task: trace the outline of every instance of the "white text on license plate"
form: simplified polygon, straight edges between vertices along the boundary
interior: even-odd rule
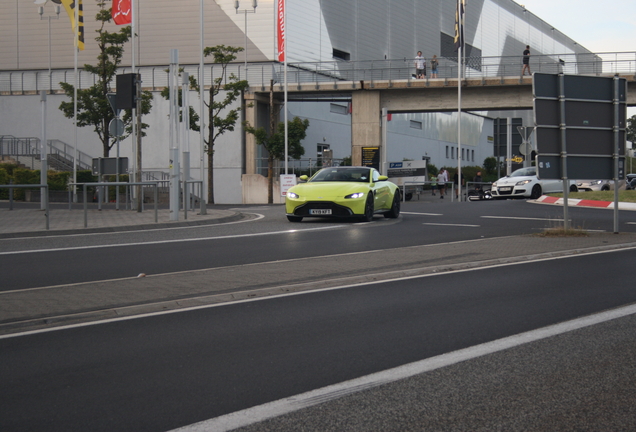
[[[498,188],[500,190],[498,191],[504,192],[508,192],[512,190],[512,187],[502,187]]]
[[[310,214],[315,215],[330,215],[332,214],[332,210],[330,209],[310,209]]]

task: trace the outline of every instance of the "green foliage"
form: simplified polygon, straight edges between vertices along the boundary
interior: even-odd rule
[[[633,116],[627,119],[627,131],[626,140],[632,142],[632,143],[636,142],[636,115]]]
[[[430,175],[435,175],[435,176],[439,173],[439,169],[433,164],[428,163],[427,166],[427,171],[429,174]]]
[[[495,157],[491,156],[492,157],[487,157],[483,162],[484,174],[496,174],[497,166],[497,160]]]
[[[343,158],[340,164],[342,166],[352,166],[352,160],[351,155],[348,156]]]
[[[257,144],[263,145],[274,160],[283,160],[285,155],[284,148],[284,123],[278,123],[276,132],[270,135],[264,128],[255,129],[246,122],[244,126],[247,133],[254,134]],[[294,120],[288,121],[288,154],[291,158],[298,159],[304,155],[305,150],[301,143],[306,136],[306,131],[309,126],[309,120],[305,119],[304,121],[295,116]]]
[[[92,127],[102,143],[104,157],[108,157],[110,149],[116,144],[116,138],[110,136],[109,123],[115,116],[108,101],[107,95],[112,92],[112,84],[122,59],[124,51],[124,44],[128,42],[131,36],[131,27],[127,26],[114,33],[109,32],[104,29],[105,23],[111,21],[111,9],[106,7],[106,1],[96,0],[100,9],[95,18],[102,25],[95,31],[98,35],[95,40],[99,49],[96,65],[85,64],[83,70],[92,73],[96,78],[95,84],[89,88],[77,90],[77,126],[82,127]],[[60,86],[70,100],[61,103],[59,108],[67,118],[75,118],[74,96],[75,90],[72,84],[61,82]],[[141,114],[150,113],[152,97],[151,93],[146,91],[141,93]],[[125,110],[123,118],[126,134],[130,134],[132,130],[132,110]],[[142,123],[140,133],[144,135],[143,130],[149,126]]]

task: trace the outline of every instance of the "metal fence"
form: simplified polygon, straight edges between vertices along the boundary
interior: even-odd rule
[[[414,58],[397,59],[358,61],[346,61],[342,60],[315,62],[289,63],[287,70],[288,83],[292,85],[306,83],[389,80],[408,80],[415,79]],[[593,53],[538,55],[533,55],[530,60],[531,72],[596,75],[607,74],[636,74],[636,52],[616,52],[614,53]],[[74,71],[70,69],[52,71],[52,90],[48,70],[0,71],[0,94],[34,94],[43,90],[62,91],[59,82],[75,83]],[[465,59],[464,78],[478,78],[520,76],[522,68],[522,56],[497,56],[495,57],[469,57]],[[264,91],[272,79],[277,84],[283,83],[284,65],[277,62],[267,63],[249,63],[245,69],[244,64],[235,63],[228,66],[228,73],[233,74],[240,79],[247,79],[251,86],[261,86]],[[155,91],[167,87],[169,77],[166,65],[139,66],[137,70],[141,75],[144,88]],[[458,65],[457,58],[439,58],[438,78],[443,79],[456,78],[458,74]],[[97,76],[79,69],[77,79],[79,89],[86,89],[96,84]],[[206,65],[204,69],[204,85],[208,86],[217,78],[221,76],[222,68],[218,65]],[[199,65],[181,65],[185,72],[199,79]],[[131,73],[131,68],[119,68],[118,73]]]

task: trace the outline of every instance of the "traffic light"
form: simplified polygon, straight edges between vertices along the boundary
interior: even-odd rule
[[[130,74],[121,74],[116,76],[116,109],[129,109],[136,108],[136,80],[140,78],[139,74],[128,73]]]

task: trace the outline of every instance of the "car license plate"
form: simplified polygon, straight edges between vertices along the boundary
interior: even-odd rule
[[[510,192],[512,189],[512,187],[501,187],[497,189],[500,191],[503,192]]]
[[[332,210],[330,209],[310,209],[310,214],[315,215],[330,215],[332,214]]]

